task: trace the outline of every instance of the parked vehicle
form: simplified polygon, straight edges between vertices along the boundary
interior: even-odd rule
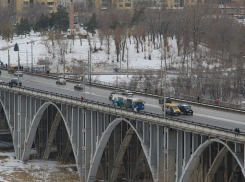
[[[131,108],[133,111],[135,107],[136,108],[138,109],[136,110],[143,110],[144,108],[144,101],[141,99],[133,97],[129,97],[124,95],[116,94],[112,94],[112,103],[115,105],[127,108]]]
[[[61,85],[66,85],[66,80],[62,78],[59,78],[56,82],[56,84]]]
[[[193,115],[193,111],[190,105],[186,104],[180,104],[179,106],[178,104],[178,109],[179,107],[180,111],[187,115],[188,114],[189,114]]]
[[[166,103],[170,103],[171,105],[172,101],[170,97],[165,97],[166,101]],[[161,97],[159,100],[159,104],[163,104],[164,102],[164,97]]]
[[[19,74],[19,77],[23,77],[23,72],[19,71],[15,71],[17,72],[14,72],[14,76],[18,76]]]
[[[83,89],[83,84],[78,84],[74,86],[74,90],[82,91]]]
[[[177,105],[173,104],[166,103],[166,110],[164,109],[164,105],[163,104],[162,109],[163,113],[164,111],[167,113],[165,114],[176,115],[180,115],[180,110]]]
[[[17,86],[18,84],[18,78],[13,78],[12,80],[11,78],[10,84],[13,86]],[[22,86],[22,82],[19,78],[19,86]]]

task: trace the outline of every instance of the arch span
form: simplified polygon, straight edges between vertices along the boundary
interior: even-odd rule
[[[141,145],[145,155],[146,157],[146,149],[143,144],[142,137],[141,139],[137,131],[131,123],[127,119],[123,118],[116,118],[115,120],[110,123],[105,131],[104,131],[102,136],[99,142],[92,160],[91,164],[92,164],[90,168],[87,180],[87,182],[94,182],[97,172],[100,162],[104,149],[110,137],[112,132],[118,124],[122,121],[127,122],[133,129],[139,139],[141,143]],[[150,170],[153,178],[155,182],[155,175],[154,175],[152,167],[151,167],[148,160],[147,161],[149,166],[150,166]]]
[[[215,142],[220,143],[226,147],[236,160],[241,169],[243,169],[243,165],[244,165],[243,159],[239,158],[239,156],[237,156],[227,144],[219,139],[215,138],[208,140],[204,142],[204,143],[200,145],[191,157],[183,171],[183,172],[180,178],[179,182],[183,182],[187,181],[190,175],[190,171],[193,171],[196,163],[200,156],[208,146]],[[245,171],[243,170],[241,170],[243,174],[244,178],[245,176]]]
[[[38,110],[33,119],[31,123],[31,126],[28,133],[27,140],[25,142],[25,146],[24,151],[22,156],[22,160],[24,161],[29,159],[29,157],[31,149],[32,143],[33,143],[37,128],[40,122],[40,120],[45,110],[51,105],[55,106],[57,110],[61,115],[62,119],[63,119],[64,123],[66,123],[66,120],[60,109],[57,106],[57,105],[52,102],[48,101],[50,102],[45,102]],[[69,136],[70,134],[68,129],[67,131],[67,125],[65,124],[66,130],[68,133]],[[69,139],[70,141],[70,136]],[[73,146],[72,149],[73,151]],[[74,151],[73,152],[74,154]]]

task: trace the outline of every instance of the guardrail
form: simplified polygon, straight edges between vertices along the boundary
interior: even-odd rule
[[[39,98],[43,98],[44,100],[48,100],[57,102],[69,103],[73,105],[80,105],[84,107],[91,108],[112,113],[126,117],[132,117],[130,118],[140,119],[143,121],[148,121],[159,124],[164,124],[170,127],[183,129],[207,134],[208,135],[216,136],[224,138],[228,139],[227,138],[239,141],[245,141],[245,132],[240,132],[238,133],[233,130],[216,126],[209,125],[196,122],[190,121],[185,120],[169,116],[164,117],[163,115],[142,111],[136,112],[131,109],[123,108],[111,104],[103,103],[91,100],[85,99],[82,101],[77,97],[56,93],[24,86],[18,87],[11,87],[6,83],[0,84],[0,88],[10,91],[28,95],[32,95]]]
[[[218,105],[214,100],[204,99],[205,98],[200,98],[199,102],[198,102],[196,97],[192,96],[183,95],[171,94],[170,94],[166,96],[168,96],[172,98],[172,99],[176,101],[193,103],[211,107],[233,110],[234,111],[245,112],[245,110],[244,106],[227,102],[222,102],[220,101]],[[91,80],[91,85],[109,88],[113,89],[126,90],[124,89],[130,90],[135,93],[146,95],[154,97],[159,97],[160,99],[161,95],[160,92],[156,93],[154,89],[147,89],[146,93],[144,89],[138,89],[134,87],[131,87],[127,85],[121,85],[114,83],[106,82],[95,80]],[[59,73],[49,73],[49,74],[39,71],[40,72],[35,71],[32,75],[45,77],[49,78],[56,79],[60,77],[64,77],[62,73],[58,74]],[[66,80],[71,82],[80,83],[81,81],[81,76],[79,76],[75,78],[65,78]],[[2,67],[0,69],[8,70],[6,68]],[[31,72],[24,72],[27,74],[32,74]]]

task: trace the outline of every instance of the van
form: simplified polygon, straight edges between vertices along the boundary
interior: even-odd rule
[[[180,110],[176,104],[172,104],[166,103],[166,112],[165,110],[166,114],[175,115],[180,115],[181,111],[180,113]],[[162,107],[162,111],[164,112],[164,104]]]

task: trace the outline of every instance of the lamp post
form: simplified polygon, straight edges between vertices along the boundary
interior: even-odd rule
[[[33,75],[33,47],[34,41],[31,41],[31,42],[27,42],[28,45],[30,43],[31,45],[31,72]]]
[[[18,81],[17,85],[19,85],[19,68],[20,64],[19,53],[19,47],[17,43],[16,43],[14,47],[14,51],[18,51]]]

